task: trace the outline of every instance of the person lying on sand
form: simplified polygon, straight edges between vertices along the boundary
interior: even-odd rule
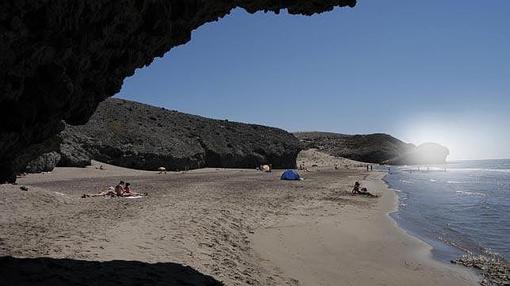
[[[367,188],[364,187],[360,189],[360,184],[359,182],[355,182],[354,187],[352,191],[352,195],[358,195],[356,194],[363,195],[364,195],[368,197],[378,197],[378,196],[373,194],[369,192],[368,192]]]
[[[114,187],[109,187],[108,190],[95,194],[86,194],[82,195],[82,198],[91,197],[110,196],[110,197],[121,196],[124,192],[124,183],[125,182],[121,181]]]
[[[125,183],[121,180],[115,187],[111,187],[106,191],[101,192],[96,194],[86,194],[82,195],[82,198],[93,197],[107,196],[114,197],[129,197],[142,196],[146,196],[149,194],[145,193],[139,193],[133,192],[130,188],[130,183]]]
[[[84,194],[83,193],[82,198],[93,197],[108,196],[112,197],[116,196],[115,188],[110,186],[108,189],[108,190],[98,193],[94,194]]]
[[[137,193],[131,190],[129,186],[130,186],[130,183],[126,183],[124,188],[124,192],[122,194],[123,197],[141,196],[146,196],[149,194],[145,193]]]

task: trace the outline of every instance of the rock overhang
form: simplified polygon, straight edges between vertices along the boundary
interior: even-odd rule
[[[133,0],[112,1],[94,0],[69,1],[65,0],[35,0],[31,1],[7,0],[0,3],[0,108],[0,182],[15,182],[15,174],[23,165],[46,151],[39,146],[46,146],[45,142],[63,129],[62,120],[70,124],[85,124],[101,101],[116,94],[120,89],[125,78],[133,74],[136,69],[150,64],[154,58],[162,56],[173,47],[187,43],[191,38],[191,32],[203,24],[218,20],[237,7],[243,8],[250,13],[261,11],[272,11],[276,13],[285,8],[291,14],[311,15],[331,10],[336,7],[355,7],[356,0],[153,0],[149,1]]]

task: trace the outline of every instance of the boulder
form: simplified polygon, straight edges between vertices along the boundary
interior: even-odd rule
[[[53,170],[57,165],[61,159],[61,155],[57,152],[53,151],[54,152],[45,153],[37,158],[38,159],[33,160],[26,166],[25,171],[28,173],[34,173],[49,172]]]

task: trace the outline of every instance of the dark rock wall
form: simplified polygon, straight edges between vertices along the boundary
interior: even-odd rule
[[[15,169],[19,172],[27,172],[36,173],[40,172],[51,171],[55,166],[53,165],[59,162],[59,158],[50,154],[54,151],[58,149],[61,143],[61,139],[57,136],[54,136],[37,144],[33,144],[29,146],[26,150],[26,152],[20,155],[13,160],[12,163]],[[28,161],[32,160],[34,154],[44,154],[36,159],[27,164]],[[64,124],[62,124],[63,129]]]
[[[85,124],[101,101],[116,94],[120,89],[124,78],[133,74],[135,69],[150,64],[155,57],[160,57],[171,48],[189,41],[193,30],[205,23],[218,20],[237,7],[241,7],[252,13],[260,10],[277,12],[281,9],[288,8],[289,13],[309,15],[330,10],[337,6],[355,6],[355,0],[138,0],[120,0],[116,1],[98,0],[2,0],[0,7],[0,182],[15,180],[14,173],[18,167],[13,163],[21,154],[25,154],[25,163],[41,154],[27,152],[30,145],[39,144],[62,130],[61,119],[72,125]]]
[[[301,142],[291,134],[280,129],[257,125],[232,122],[224,120],[216,120],[119,99],[108,99],[101,103],[87,124],[80,126],[68,126],[59,136],[62,142],[58,151],[61,157],[59,166],[83,167],[90,164],[91,159],[129,168],[154,170],[162,166],[170,170],[181,170],[208,167],[254,168],[260,164],[272,163],[274,168],[295,168],[297,155],[301,149]]]
[[[61,156],[58,152],[54,151],[53,152],[45,153],[37,158],[38,159],[33,160],[26,166],[25,171],[28,173],[36,173],[47,172],[51,171],[56,167],[59,162],[61,158]]]

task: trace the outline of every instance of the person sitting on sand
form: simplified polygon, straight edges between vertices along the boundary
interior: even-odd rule
[[[359,182],[355,182],[354,187],[352,191],[352,195],[358,195],[356,194],[364,195],[370,197],[378,197],[378,196],[373,194],[369,192],[368,192],[367,188],[364,187],[360,189],[360,184]]]
[[[124,190],[122,194],[124,196],[129,195],[131,195],[135,192],[132,192],[129,186],[130,186],[130,183],[126,182],[125,185]]]
[[[360,184],[359,182],[355,182],[354,187],[352,191],[353,196],[354,195],[359,193],[360,191]]]
[[[130,186],[130,183],[125,182],[124,192],[122,194],[123,197],[141,196],[146,196],[149,194],[145,193],[137,193],[131,190],[129,186]]]
[[[125,183],[122,181],[120,181],[115,187],[115,194],[118,196],[122,196],[122,195],[124,192],[124,187]]]
[[[93,197],[107,196],[114,197],[120,196],[121,197],[127,197],[144,196],[148,196],[148,194],[146,193],[139,193],[133,192],[130,188],[130,183],[125,183],[125,185],[123,188],[124,182],[122,181],[115,187],[109,187],[108,190],[99,193],[93,194],[86,194],[82,195],[82,198]]]

